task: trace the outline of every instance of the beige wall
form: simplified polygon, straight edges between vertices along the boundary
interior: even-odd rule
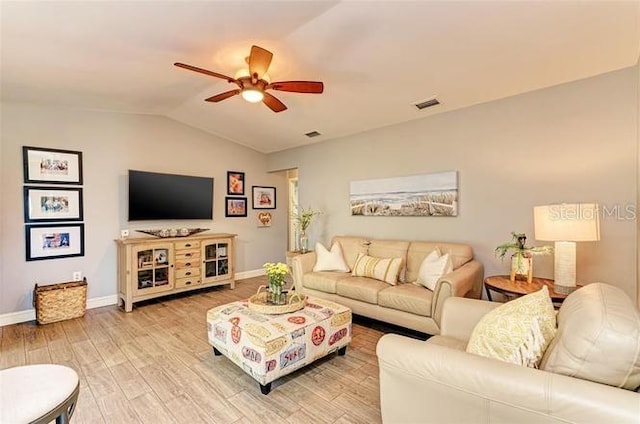
[[[636,224],[634,214],[623,211],[625,207],[635,208],[637,200],[638,136],[638,68],[634,67],[587,79],[339,139],[270,155],[269,169],[299,168],[300,204],[324,210],[325,214],[311,227],[311,239],[327,243],[334,234],[353,234],[388,238],[457,241],[471,244],[487,275],[507,272],[509,265],[494,258],[493,248],[509,239],[511,231],[526,232],[529,243],[542,244],[533,240],[533,206],[547,203],[597,201],[609,211],[619,208],[619,214],[602,218],[600,242],[578,243],[578,280],[583,283],[605,281],[620,287],[636,300],[637,285]],[[351,217],[349,209],[349,181],[445,171],[457,170],[459,177],[459,216],[454,218],[384,217]],[[552,257],[535,258],[534,275],[553,278]]]
[[[79,270],[87,276],[89,284],[89,299],[116,294],[116,260],[114,239],[118,238],[120,229],[203,227],[218,232],[238,233],[237,253],[237,272],[256,270],[266,261],[284,260],[287,233],[286,180],[283,174],[266,174],[266,155],[213,136],[163,117],[48,108],[2,103],[1,116],[2,120],[0,157],[2,168],[0,175],[1,205],[0,314],[25,310],[31,307],[31,293],[35,282],[44,284],[71,280],[72,272]],[[23,178],[21,149],[23,145],[83,151],[84,168],[85,257],[26,262],[23,217]],[[214,219],[202,221],[127,222],[127,169],[214,177]],[[224,218],[224,198],[226,194],[226,174],[228,170],[244,171],[246,175],[245,193],[249,200],[249,216],[245,218]],[[271,228],[257,228],[254,210],[250,209],[251,185],[276,186],[281,196]]]

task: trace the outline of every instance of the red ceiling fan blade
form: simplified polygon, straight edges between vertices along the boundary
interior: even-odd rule
[[[272,60],[273,54],[267,50],[260,47],[253,45],[251,51],[248,63],[251,76],[257,74],[257,78],[260,79],[267,71],[269,67]]]
[[[277,113],[286,110],[287,108],[281,101],[272,95],[268,93],[265,92],[263,101],[265,105],[266,105],[273,111]]]
[[[219,94],[205,99],[205,101],[210,102],[219,102],[226,99],[236,95],[240,93],[242,91],[238,89],[234,89],[236,90],[232,90],[225,92]]]
[[[177,62],[178,63],[174,63],[174,66],[200,73],[211,76],[226,80],[231,83],[231,82],[235,83],[239,85],[238,81],[228,76],[211,71],[201,68],[186,64]]]
[[[324,86],[322,82],[306,81],[285,81],[283,82],[274,82],[268,85],[265,89],[270,89],[282,91],[303,93],[307,93],[318,94],[323,93]]]

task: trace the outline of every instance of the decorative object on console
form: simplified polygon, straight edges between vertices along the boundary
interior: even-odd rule
[[[135,230],[135,231],[151,235],[157,237],[163,238],[172,237],[186,237],[192,235],[209,230],[210,229],[204,228],[182,228],[178,230],[174,229],[159,229],[139,230]]]
[[[247,217],[247,197],[225,197],[225,202],[226,206],[225,211],[225,217]]]
[[[532,270],[533,266],[532,259],[533,255],[543,255],[550,254],[553,249],[549,246],[526,247],[526,234],[511,232],[512,240],[495,248],[495,253],[500,259],[504,259],[505,255],[512,250],[514,251],[511,257],[511,269],[510,278],[513,283],[518,276],[524,276],[529,284],[532,282],[533,274]]]
[[[252,209],[276,209],[276,187],[252,186]]]
[[[534,207],[534,216],[535,236],[536,240],[555,241],[554,271],[555,289],[558,293],[568,294],[576,289],[576,241],[596,241],[600,240],[599,211],[598,203],[580,203],[578,204],[558,204],[539,206]]]
[[[444,172],[402,177],[355,181],[350,182],[350,193],[351,215],[388,216],[457,216],[458,190],[457,171]]]
[[[299,236],[300,250],[303,254],[308,252],[308,245],[307,230],[313,221],[313,217],[322,213],[322,212],[314,210],[310,207],[306,209],[296,206],[295,211],[292,216],[297,227],[299,231]]]
[[[244,189],[245,173],[236,171],[227,171],[227,195],[244,195],[245,193]]]
[[[290,272],[288,266],[283,263],[265,263],[263,267],[266,273],[268,282],[268,302],[278,305],[286,303],[286,293],[283,292],[283,288],[285,284],[285,278]]]
[[[24,183],[44,183],[59,184],[82,185],[83,180],[82,169],[82,152],[76,151],[43,148],[23,146],[23,155]]]

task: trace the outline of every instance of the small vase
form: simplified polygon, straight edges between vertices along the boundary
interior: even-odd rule
[[[268,302],[277,305],[281,305],[286,303],[286,294],[283,294],[282,291],[283,285],[273,282],[269,282],[268,292],[268,296],[267,298]]]
[[[306,234],[304,231],[300,233],[300,250],[302,254],[304,254],[308,252],[308,239]]]
[[[511,281],[515,281],[517,278],[517,276],[523,276],[527,281],[531,282],[532,274],[532,261],[531,257],[526,257],[522,255],[515,254],[512,256],[511,267]]]

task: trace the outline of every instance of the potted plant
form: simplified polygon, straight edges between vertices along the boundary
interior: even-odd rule
[[[308,241],[306,232],[308,228],[311,224],[314,216],[321,214],[322,212],[314,210],[310,207],[306,209],[302,208],[297,208],[297,211],[292,216],[294,220],[295,224],[299,230],[300,250],[303,254],[308,252]]]
[[[511,258],[511,280],[514,281],[516,275],[522,275],[526,276],[528,281],[531,282],[532,276],[532,257],[538,255],[546,255],[551,253],[553,249],[551,246],[526,246],[526,234],[511,232],[512,239],[508,242],[500,245],[495,249],[496,256],[503,260],[507,253],[513,251]]]

